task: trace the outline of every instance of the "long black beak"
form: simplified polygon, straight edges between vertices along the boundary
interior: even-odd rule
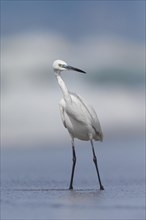
[[[83,73],[85,74],[86,72],[80,69],[67,65],[65,68],[68,70],[71,70]]]

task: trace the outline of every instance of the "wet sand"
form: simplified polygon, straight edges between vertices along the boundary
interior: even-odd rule
[[[100,192],[94,165],[92,159],[92,153],[88,143],[81,143],[79,147],[76,146],[77,162],[74,180],[74,190],[68,190],[72,162],[71,151],[71,147],[61,147],[57,146],[53,147],[37,147],[21,149],[16,148],[10,149],[2,149],[1,156],[2,160],[1,175],[2,188],[1,191],[1,219],[48,219],[103,219],[122,220],[145,219],[145,191],[144,146],[141,142],[129,141],[131,142],[114,142],[110,144],[105,143],[101,145],[95,144],[96,151],[102,180],[105,190]]]

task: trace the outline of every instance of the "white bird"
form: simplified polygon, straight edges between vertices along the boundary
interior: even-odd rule
[[[70,135],[72,140],[72,144],[73,162],[71,176],[69,189],[73,189],[73,183],[74,173],[76,161],[76,156],[74,142],[74,138],[77,138],[81,140],[90,141],[91,143],[93,155],[93,159],[96,169],[100,187],[100,190],[104,190],[104,188],[101,182],[97,161],[93,144],[93,140],[100,141],[104,140],[103,139],[103,135],[99,121],[96,113],[94,109],[80,96],[74,93],[68,91],[68,90],[64,82],[61,77],[61,72],[65,70],[71,70],[83,73],[85,73],[84,71],[69,65],[65,62],[61,60],[56,60],[53,64],[53,68],[59,85],[61,89],[63,96],[59,104],[60,108],[61,118],[63,122],[64,126],[68,131]]]

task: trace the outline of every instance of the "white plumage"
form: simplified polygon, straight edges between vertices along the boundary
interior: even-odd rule
[[[75,93],[69,92],[64,82],[61,77],[61,71],[67,70],[71,70],[79,72],[85,73],[84,71],[74,67],[70,66],[65,62],[61,60],[56,60],[53,64],[54,71],[59,85],[61,89],[63,96],[59,104],[60,108],[61,119],[62,119],[64,126],[68,131],[72,139],[73,164],[69,189],[73,189],[73,182],[74,172],[76,161],[76,156],[74,144],[74,138],[79,138],[77,139],[88,141],[90,140],[92,148],[93,156],[93,161],[94,161],[98,177],[100,186],[100,189],[103,190],[104,188],[102,184],[101,185],[101,181],[97,164],[97,161],[93,144],[93,140],[100,141],[104,140],[103,139],[103,135],[99,121],[96,113],[92,106],[89,105],[85,99]]]
[[[65,127],[66,128],[67,128],[72,138],[76,138],[87,141],[92,139],[102,141],[103,139],[103,135],[101,129],[100,123],[97,117],[97,115],[94,109],[88,104],[87,103],[85,99],[78,95],[77,95],[74,93],[69,92],[71,99],[70,104],[66,103],[64,99],[61,99],[60,103],[60,111],[62,120]]]

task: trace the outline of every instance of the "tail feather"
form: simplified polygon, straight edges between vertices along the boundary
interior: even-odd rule
[[[94,139],[102,142],[103,140],[103,135],[102,131],[100,132],[98,131],[93,127],[94,130],[96,135],[95,135]]]

